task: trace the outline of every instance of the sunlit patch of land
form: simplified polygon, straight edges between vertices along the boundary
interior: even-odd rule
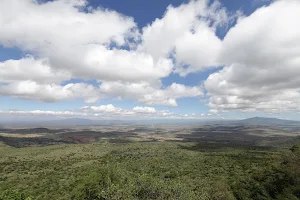
[[[7,137],[23,138],[33,138],[42,137],[46,135],[41,133],[39,134],[26,134],[10,133],[0,133],[0,136]]]

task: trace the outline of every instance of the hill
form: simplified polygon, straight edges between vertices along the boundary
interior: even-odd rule
[[[296,125],[298,124],[299,126],[300,122],[298,121],[286,120],[282,119],[274,118],[254,117],[253,118],[243,119],[245,120],[240,120],[239,123],[249,125]]]

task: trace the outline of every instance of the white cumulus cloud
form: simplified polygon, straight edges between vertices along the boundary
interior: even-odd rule
[[[134,111],[138,113],[155,113],[156,112],[155,108],[151,107],[148,107],[144,106],[146,107],[142,107],[136,106],[138,107],[134,107],[133,110]]]
[[[300,112],[300,27],[296,19],[300,19],[300,2],[296,0],[285,1],[280,0],[274,2],[269,6],[260,8],[249,16],[239,20],[237,24],[229,30],[223,41],[222,51],[219,60],[226,65],[222,70],[210,75],[204,84],[207,91],[210,97],[209,106],[212,108],[222,110],[239,110],[251,112],[255,111],[272,112]]]

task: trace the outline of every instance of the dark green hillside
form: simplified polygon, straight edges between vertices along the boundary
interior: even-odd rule
[[[132,142],[117,144],[106,143],[88,144],[69,144],[41,147],[15,148],[1,144],[0,149],[0,199],[25,199],[29,197],[33,199],[185,199],[211,199],[215,200],[253,199],[259,200],[266,199],[300,199],[300,153],[299,146],[295,145],[289,149],[280,149],[227,145],[208,143],[153,142]]]

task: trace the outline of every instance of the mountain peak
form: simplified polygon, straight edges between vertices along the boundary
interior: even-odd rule
[[[280,125],[295,124],[299,124],[299,122],[295,121],[282,119],[274,118],[258,117],[254,117],[246,119],[239,121],[242,123],[250,124],[255,125],[255,124],[260,125]]]

